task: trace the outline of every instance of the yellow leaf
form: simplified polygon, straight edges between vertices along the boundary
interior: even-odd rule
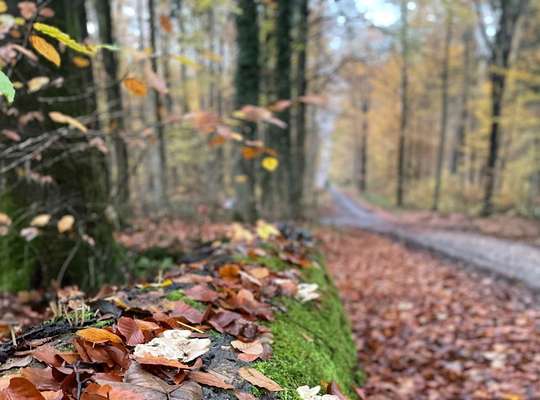
[[[65,215],[58,221],[57,228],[59,232],[60,233],[64,233],[71,230],[72,229],[75,222],[75,218],[73,216],[69,215]]]
[[[238,175],[234,177],[235,182],[239,184],[242,184],[247,182],[247,176],[245,175]]]
[[[35,50],[48,60],[54,64],[59,67],[61,63],[61,59],[59,54],[55,48],[49,43],[44,39],[35,35],[30,36],[30,41]]]
[[[189,58],[185,56],[181,55],[177,55],[172,57],[175,60],[187,66],[191,67],[195,69],[199,69],[201,66],[201,65]]]
[[[265,157],[262,161],[262,167],[268,171],[272,172],[276,170],[278,168],[279,164],[279,162],[277,158],[273,157]]]
[[[47,77],[43,76],[39,77],[36,77],[27,82],[28,88],[28,93],[33,93],[40,90],[43,86],[47,85],[50,81],[51,80]]]
[[[78,56],[74,56],[72,60],[73,64],[79,68],[87,68],[89,65],[90,67],[90,61],[86,58]]]
[[[136,78],[127,78],[123,80],[123,84],[125,88],[133,94],[137,96],[146,96],[146,95],[148,91],[146,84],[140,80]]]
[[[67,34],[63,32],[56,27],[41,23],[33,23],[34,30],[38,31],[44,34],[54,38],[68,47],[78,52],[88,55],[92,56],[96,54],[97,50],[97,46],[91,46],[79,43],[72,38]]]
[[[49,222],[51,218],[52,217],[48,214],[40,214],[33,218],[33,219],[30,224],[31,226],[36,227],[42,227],[46,226]]]
[[[97,344],[110,342],[115,343],[122,343],[122,339],[118,336],[104,329],[96,328],[85,328],[87,329],[80,330],[76,332],[76,335],[85,340],[89,342]]]
[[[280,234],[279,230],[273,225],[261,220],[259,220],[258,222],[257,220],[256,230],[257,234],[261,239],[266,240],[273,236],[279,236]]]
[[[5,13],[8,9],[7,5],[5,1],[0,1],[0,13]]]
[[[50,112],[49,117],[54,121],[61,124],[66,124],[73,128],[77,129],[85,133],[89,130],[81,123],[81,122],[74,118],[59,112]]]

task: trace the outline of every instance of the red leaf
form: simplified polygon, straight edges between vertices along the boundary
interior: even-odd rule
[[[10,384],[4,391],[0,392],[6,400],[45,400],[45,399],[34,385],[28,380],[24,378],[17,377],[10,379]]]
[[[126,340],[126,343],[131,346],[136,346],[134,345],[145,343],[145,337],[142,331],[139,326],[134,319],[125,317],[123,317],[118,320],[117,327],[118,331],[123,335]]]
[[[213,371],[205,372],[197,371],[193,371],[189,373],[189,378],[196,382],[204,385],[216,387],[224,389],[233,389],[233,386],[225,381],[226,377],[217,373]]]
[[[203,319],[203,314],[194,308],[185,303],[181,301],[173,303],[175,304],[175,308],[172,315],[175,317],[181,317],[189,322],[194,324],[198,324],[202,323]]]

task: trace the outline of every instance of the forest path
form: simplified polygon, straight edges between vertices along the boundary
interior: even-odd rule
[[[342,227],[355,227],[387,235],[411,245],[426,249],[458,261],[466,263],[508,278],[521,281],[531,288],[540,289],[540,249],[525,244],[474,233],[406,226],[392,221],[379,214],[368,209],[352,199],[338,189],[333,187],[329,189],[334,205],[333,215],[324,217],[322,223]]]

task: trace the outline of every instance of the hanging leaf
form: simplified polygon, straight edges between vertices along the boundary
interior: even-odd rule
[[[76,57],[73,57],[72,62],[76,67],[81,68],[86,68],[90,66],[90,61],[86,58],[78,56],[74,56]]]
[[[163,30],[168,33],[172,33],[173,29],[172,25],[171,20],[168,16],[164,15],[160,15],[160,24]]]
[[[8,77],[1,70],[0,73],[0,93],[5,96],[8,102],[11,103],[13,102],[15,95],[15,89],[12,83]]]
[[[21,141],[21,137],[17,132],[7,129],[3,129],[1,133],[7,138],[13,141],[17,142]]]
[[[44,39],[36,35],[32,35],[30,38],[30,41],[35,50],[45,58],[54,64],[59,67],[61,63],[61,59],[59,54],[55,48],[49,43]]]
[[[28,93],[33,93],[40,90],[42,88],[50,82],[50,78],[43,76],[39,77],[36,77],[27,82],[28,89]]]
[[[30,224],[33,227],[42,227],[46,226],[49,222],[51,218],[52,217],[48,214],[40,214],[33,218]]]
[[[6,2],[4,1],[0,1],[0,13],[4,13],[7,12],[8,8]]]
[[[22,1],[18,3],[18,7],[21,15],[24,19],[29,20],[33,18],[37,11],[37,7],[36,3],[29,1]]]
[[[133,94],[137,96],[146,96],[148,91],[146,84],[140,80],[136,78],[127,78],[123,80],[123,84],[126,89]]]
[[[73,128],[77,129],[84,133],[86,133],[88,130],[81,122],[74,118],[66,115],[59,112],[50,112],[49,117],[55,122],[62,124],[66,124]]]
[[[56,27],[41,23],[33,23],[33,28],[37,31],[54,38],[68,47],[78,52],[91,56],[95,55],[97,51],[97,46],[91,46],[79,43]]]
[[[262,160],[261,164],[263,168],[270,172],[271,172],[275,171],[278,167],[279,166],[279,162],[277,158],[273,157],[266,157]]]
[[[75,222],[75,218],[73,216],[69,215],[65,215],[58,221],[57,228],[59,232],[60,233],[64,233],[71,230]]]
[[[172,57],[175,60],[186,66],[191,67],[197,70],[201,68],[201,65],[196,62],[188,57],[187,57],[183,55],[176,55]]]

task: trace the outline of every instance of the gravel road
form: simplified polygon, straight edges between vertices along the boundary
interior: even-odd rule
[[[323,223],[339,226],[359,227],[366,230],[391,236],[413,246],[417,246],[502,276],[520,281],[534,289],[540,289],[540,249],[528,245],[478,234],[465,232],[406,227],[387,220],[381,216],[365,208],[337,189],[332,187],[330,191],[336,210],[334,215],[323,218]]]

